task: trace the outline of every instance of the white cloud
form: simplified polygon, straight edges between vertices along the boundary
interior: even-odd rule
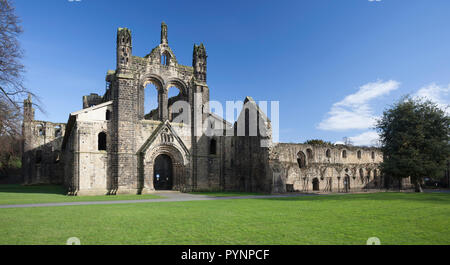
[[[350,141],[355,145],[360,146],[375,146],[378,144],[379,138],[379,134],[374,131],[368,131],[353,137],[349,137]]]
[[[415,98],[424,98],[430,100],[434,102],[438,105],[438,107],[446,111],[447,114],[450,114],[450,109],[448,106],[450,103],[450,84],[446,87],[441,87],[437,85],[434,83],[431,84],[422,88],[417,91],[414,95]]]
[[[392,91],[398,89],[400,83],[396,81],[392,80],[384,82],[380,80],[379,81],[366,84],[360,87],[356,93],[347,96],[341,101],[334,103],[327,115],[329,116],[318,125],[318,129],[332,131],[339,131],[355,129],[366,129],[374,126],[376,119],[376,115],[375,117],[369,103],[372,100],[384,95],[388,94]]]

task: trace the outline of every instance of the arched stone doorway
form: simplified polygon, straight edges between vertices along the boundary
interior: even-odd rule
[[[154,164],[153,177],[153,183],[155,190],[172,190],[173,186],[173,167],[172,160],[168,155],[164,154],[161,154],[156,157]]]
[[[188,158],[183,155],[181,150],[173,144],[161,144],[148,147],[149,152],[142,153],[139,171],[141,172],[141,185],[143,194],[150,193],[156,190],[184,190],[189,183],[189,170],[187,162]],[[159,181],[157,178],[159,175]]]
[[[313,191],[319,191],[320,189],[319,183],[319,179],[318,178],[314,178],[312,182],[313,186]]]
[[[349,192],[351,187],[350,186],[350,176],[346,174],[344,178],[344,190],[345,192]]]

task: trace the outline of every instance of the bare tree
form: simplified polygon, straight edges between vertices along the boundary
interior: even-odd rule
[[[345,145],[349,146],[353,146],[354,144],[352,140],[348,137],[343,137],[343,141]]]
[[[19,18],[15,13],[15,9],[10,0],[0,0],[0,175],[4,175],[10,166],[12,160],[17,161],[21,155],[21,128],[23,113],[23,107],[22,102],[25,97],[33,94],[24,87],[23,83],[24,67],[21,61],[23,54],[19,44],[18,37],[22,32]]]
[[[20,33],[22,33],[22,29],[19,23],[19,19],[15,14],[15,9],[8,0],[0,0],[0,89],[3,100],[7,100],[14,105],[17,105],[16,99],[19,95],[27,92],[22,83],[22,76],[24,68],[20,61],[22,57],[22,52],[17,38]]]

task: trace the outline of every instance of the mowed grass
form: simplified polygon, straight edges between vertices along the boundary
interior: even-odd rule
[[[60,186],[33,186],[11,185],[0,185],[0,205],[30,204],[40,203],[69,202],[98,201],[127,200],[153,199],[158,198],[164,198],[156,195],[128,195],[106,196],[67,196],[65,190]]]
[[[327,196],[308,196],[293,198],[222,200],[181,202],[165,202],[137,204],[72,206],[40,208],[0,209],[0,244],[64,244],[69,237],[78,237],[83,244],[273,244],[365,244],[369,237],[378,237],[382,244],[450,244],[450,194],[437,194],[377,193],[371,194],[331,195]]]
[[[208,192],[190,192],[190,194],[197,195],[204,195],[214,197],[234,197],[251,196],[255,196],[270,195],[265,193],[260,193],[242,192],[212,192],[206,191]]]

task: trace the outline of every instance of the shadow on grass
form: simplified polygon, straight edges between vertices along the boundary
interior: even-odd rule
[[[293,201],[331,201],[331,200],[344,202],[351,201],[397,201],[401,200],[406,201],[413,201],[434,203],[443,204],[450,204],[450,194],[446,193],[405,193],[383,192],[378,193],[358,194],[321,195],[317,196],[302,196],[294,197],[272,198],[261,198],[261,200],[270,200]]]
[[[55,185],[38,185],[28,186],[20,185],[16,184],[18,185],[0,185],[0,193],[19,193],[40,194],[48,194],[65,195],[67,194],[66,190],[61,186]]]

